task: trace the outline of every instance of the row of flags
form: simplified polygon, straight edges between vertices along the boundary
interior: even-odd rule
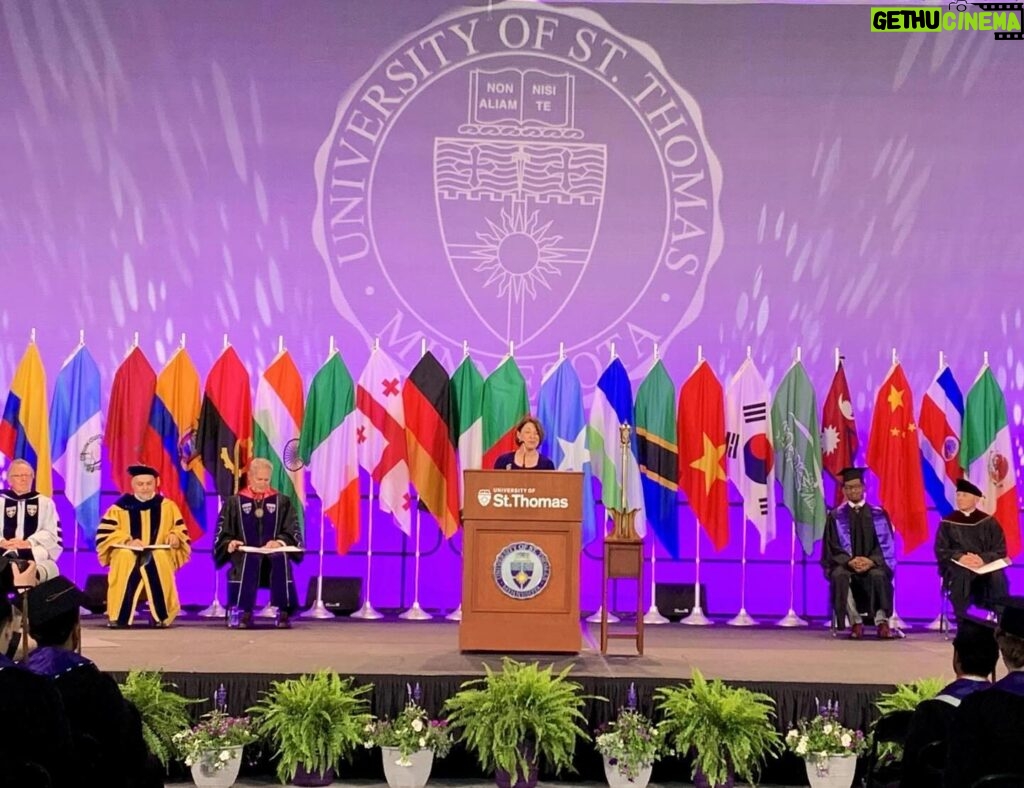
[[[37,469],[36,489],[52,495],[51,455],[87,540],[94,538],[99,516],[101,444],[106,447],[115,484],[127,490],[126,466],[142,461],[160,470],[163,493],[179,504],[194,539],[206,531],[205,480],[208,473],[219,496],[235,493],[241,471],[255,455],[272,462],[271,485],[293,499],[301,518],[304,514],[306,471],[336,532],[338,552],[346,552],[361,536],[359,470],[371,477],[380,507],[408,535],[416,498],[448,538],[459,529],[462,469],[492,467],[499,454],[515,450],[515,425],[531,411],[525,378],[510,355],[486,378],[467,355],[452,375],[427,351],[407,376],[385,351],[375,348],[357,381],[333,348],[307,392],[293,359],[283,348],[259,378],[253,400],[250,377],[233,348],[227,346],[210,371],[204,388],[186,350],[180,347],[158,375],[138,347],[132,348],[115,374],[103,430],[98,367],[83,344],[62,364],[47,412],[45,374],[36,345],[31,343],[16,371],[0,425],[0,453],[27,459]],[[776,536],[776,494],[780,492],[804,551],[810,554],[823,533],[826,511],[823,479],[857,463],[859,444],[845,368],[839,363],[819,416],[814,389],[801,362],[794,362],[773,394],[749,357],[723,387],[707,360],[701,360],[678,391],[662,361],[657,360],[635,392],[623,363],[615,357],[600,376],[587,414],[580,379],[564,357],[542,377],[536,413],[547,434],[541,449],[558,469],[585,473],[583,540],[587,545],[602,534],[595,507],[638,509],[635,521],[641,537],[649,530],[672,557],[680,554],[677,501],[681,489],[716,550],[730,542],[727,485],[730,481],[742,498],[744,517],[758,531],[761,552]],[[895,362],[877,392],[866,459],[879,480],[879,496],[909,552],[927,540],[925,492],[942,515],[953,510],[956,480],[965,473],[986,492],[984,506],[1000,520],[1011,556],[1020,548],[1015,469],[1003,394],[986,364],[964,399],[948,365],[943,367],[924,395],[916,420],[913,394],[901,365]],[[621,441],[623,425],[631,425],[625,449]]]

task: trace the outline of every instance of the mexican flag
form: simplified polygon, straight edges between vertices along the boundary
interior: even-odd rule
[[[519,420],[529,412],[529,407],[525,381],[513,357],[509,356],[485,379],[483,390],[483,468],[493,468],[497,458],[503,454],[518,449],[515,440],[515,427]]]
[[[994,516],[1004,531],[1008,555],[1015,556],[1019,553],[1021,544],[1014,454],[1008,424],[1005,398],[990,368],[984,365],[966,397],[960,457],[968,478],[982,489],[984,496],[980,504],[982,510]]]

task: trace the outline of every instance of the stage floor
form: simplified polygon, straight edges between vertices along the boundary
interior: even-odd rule
[[[389,619],[372,622],[342,618],[324,621],[299,619],[292,630],[274,630],[271,620],[257,620],[257,630],[228,630],[221,624],[201,619],[179,620],[171,629],[159,630],[142,625],[128,630],[108,630],[104,618],[90,617],[83,621],[83,651],[104,670],[159,669],[167,672],[220,674],[237,673],[294,674],[327,668],[344,675],[456,676],[481,674],[482,663],[499,664],[499,654],[461,654],[458,649],[458,624],[444,621],[412,622]],[[951,676],[951,644],[939,634],[921,629],[910,630],[905,639],[882,642],[869,637],[860,642],[832,637],[826,628],[734,628],[719,624],[704,628],[674,624],[646,627],[644,657],[631,653],[632,640],[611,641],[609,656],[599,654],[597,625],[584,625],[584,651],[574,658],[551,655],[517,655],[561,665],[573,661],[576,675],[610,678],[683,679],[696,667],[707,676],[737,681],[888,685],[929,676]]]

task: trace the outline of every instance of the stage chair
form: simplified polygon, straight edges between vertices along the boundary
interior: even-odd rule
[[[948,752],[948,745],[945,740],[939,739],[929,743],[922,748],[918,756],[917,767],[929,780],[930,785],[942,786]]]
[[[888,786],[899,782],[902,765],[900,761],[880,765],[879,749],[881,744],[888,743],[904,745],[909,729],[913,710],[897,710],[884,715],[877,720],[873,729],[872,746],[866,760],[865,780],[868,788]]]

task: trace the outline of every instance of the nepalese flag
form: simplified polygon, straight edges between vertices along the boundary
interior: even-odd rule
[[[300,435],[299,453],[303,461],[310,469],[310,480],[322,500],[324,514],[335,527],[338,553],[344,554],[358,541],[360,534],[360,498],[356,432],[359,414],[355,407],[355,387],[350,374],[340,355],[335,350],[314,377],[309,392]]]
[[[1020,552],[1021,540],[1015,464],[1004,395],[990,368],[985,364],[969,391],[965,405],[960,461],[970,479],[982,489],[984,496],[979,508],[994,516],[1004,531],[1008,555],[1015,556]]]
[[[525,381],[513,357],[509,356],[485,379],[483,391],[483,467],[490,469],[501,455],[516,450],[515,429],[518,422],[530,412]]]
[[[582,472],[584,476],[583,483],[583,503],[582,546],[586,546],[599,536],[596,522],[592,486],[592,473],[589,453],[586,442],[587,432],[580,381],[570,362],[565,358],[548,371],[541,383],[538,404],[538,418],[544,428],[545,438],[540,451],[551,459],[557,470]]]
[[[823,467],[830,475],[835,482],[836,503],[843,501],[841,471],[854,466],[859,443],[854,416],[854,411],[846,378],[844,365],[840,361],[823,404],[821,446],[823,454]]]
[[[158,376],[149,417],[149,428],[145,435],[142,460],[159,472],[161,480],[160,492],[175,502],[183,514],[190,537],[195,541],[206,529],[205,492],[203,485],[203,469],[196,442],[196,434],[200,412],[200,378],[186,350],[182,348],[177,350]]]
[[[762,554],[768,543],[776,537],[774,452],[771,440],[770,390],[752,359],[747,359],[729,382],[726,393],[727,463],[728,475],[743,499],[745,518],[751,522],[760,534],[760,547]]]
[[[111,475],[119,491],[130,491],[130,477],[127,471],[128,466],[142,461],[144,442],[156,386],[156,374],[142,350],[135,345],[115,372],[108,407],[104,439],[111,465]]]
[[[922,469],[925,489],[942,517],[950,514],[955,508],[956,481],[962,478],[963,472],[959,463],[960,441],[964,409],[963,395],[949,367],[944,366],[924,394],[918,420]]]
[[[53,467],[65,480],[65,497],[75,508],[75,518],[89,546],[94,546],[100,515],[102,427],[101,420],[101,386],[99,369],[85,345],[81,345],[64,363],[56,378],[50,410],[50,432],[52,439]]]
[[[823,535],[826,518],[822,476],[822,460],[816,398],[813,387],[802,364],[798,361],[790,367],[776,391],[771,408],[771,433],[775,456],[776,474],[783,491],[783,501],[792,516],[797,534],[806,555],[811,555],[815,544]]]
[[[299,449],[299,439],[304,413],[304,390],[302,378],[288,351],[283,350],[273,360],[259,380],[253,409],[253,456],[266,458],[272,463],[271,486],[290,499],[296,511],[300,528],[304,526],[305,494],[305,472]]]
[[[36,343],[30,343],[15,372],[0,425],[0,452],[10,460],[24,459],[35,469],[35,490],[47,496],[52,496],[51,453],[48,414],[46,403],[46,385],[45,372]]]
[[[633,426],[634,418],[631,382],[621,360],[615,358],[601,374],[593,398],[587,432],[587,440],[594,474],[601,480],[602,502],[607,510],[637,511],[634,522],[637,533],[642,537],[646,535],[646,523],[641,476],[637,454],[637,443],[635,431],[631,430],[627,451],[622,452],[621,433],[623,425]]]
[[[410,478],[408,465],[402,392],[404,376],[392,360],[382,349],[373,350],[359,380],[356,395],[356,405],[360,415],[356,434],[358,462],[379,486],[379,503],[381,510],[392,514],[401,530],[408,535],[411,530],[411,499],[409,491]]]
[[[897,363],[891,369],[879,389],[876,399],[868,445],[868,464],[879,480],[879,501],[888,512],[894,528],[903,537],[905,553],[910,553],[924,542],[928,536],[920,453],[920,444],[913,406],[913,395],[901,365]]]
[[[725,466],[726,439],[725,428],[724,395],[721,384],[708,362],[704,359],[684,383],[680,391],[678,413],[679,485],[685,492],[698,521],[705,530],[717,550],[721,550],[729,542],[727,489]]]
[[[213,476],[216,493],[224,498],[237,492],[240,478],[251,458],[253,425],[250,377],[234,349],[229,345],[215,362],[208,375],[201,407],[196,440],[205,468]]]
[[[672,557],[679,558],[679,535],[677,503],[678,471],[677,417],[675,387],[663,363],[659,359],[645,377],[637,391],[635,414],[638,458],[647,520],[657,538]]]
[[[452,426],[457,448],[457,455],[459,467],[459,485],[460,505],[464,500],[463,470],[482,468],[483,456],[483,395],[484,379],[471,358],[467,355],[452,376],[450,389]]]
[[[406,430],[408,461],[411,480],[427,510],[434,516],[445,536],[450,538],[457,532],[459,524],[459,506],[456,449],[452,434],[450,380],[447,372],[429,350],[411,371],[404,384],[402,394]]]

